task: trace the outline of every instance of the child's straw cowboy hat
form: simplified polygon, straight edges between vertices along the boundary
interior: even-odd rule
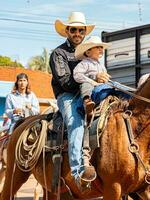
[[[104,50],[105,49],[106,49],[110,46],[112,45],[109,43],[102,42],[100,37],[96,36],[92,36],[90,37],[86,40],[82,42],[82,43],[78,45],[75,51],[75,57],[79,59],[79,58],[83,58],[84,57],[84,53],[88,50],[94,47],[98,46],[102,46]]]
[[[61,22],[63,21],[57,20],[55,22],[55,28],[58,34],[59,34],[64,37],[67,37],[66,31],[66,27],[70,26],[73,27],[78,27],[82,26],[81,27],[85,26],[86,28],[86,35],[87,35],[94,29],[95,25],[91,24],[86,24],[86,22],[84,14],[80,12],[72,12],[70,16],[68,17],[68,21],[65,23]]]

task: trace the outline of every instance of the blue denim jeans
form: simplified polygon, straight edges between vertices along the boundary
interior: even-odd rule
[[[65,123],[67,127],[68,135],[68,149],[69,161],[72,175],[73,175],[76,179],[79,171],[79,174],[81,169],[82,163],[82,145],[84,133],[84,121],[83,116],[81,116],[77,110],[77,103],[80,96],[76,96],[73,94],[69,93],[65,93],[59,96],[58,95],[57,101],[58,107],[61,113]]]

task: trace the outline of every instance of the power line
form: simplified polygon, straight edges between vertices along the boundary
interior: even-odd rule
[[[15,13],[19,14],[24,15],[22,14],[27,15],[29,15],[41,17],[55,18],[55,20],[58,16],[53,15],[48,15],[38,14],[28,13],[15,11],[11,11],[7,10],[8,11],[4,10],[6,11],[2,10],[0,10],[0,12],[5,12],[9,14],[17,14]],[[116,23],[121,25],[123,23],[120,21],[111,21],[107,22],[106,19],[104,22],[104,20],[102,21],[101,19],[101,23],[110,23],[114,25],[115,23],[116,25]],[[44,22],[38,22],[32,21],[28,23],[30,23],[44,24],[46,23]],[[26,23],[27,23],[29,22],[25,20],[12,19],[10,20],[20,21],[18,22],[22,21]],[[90,20],[92,22],[96,22],[94,18],[90,18],[92,19],[87,19]],[[45,24],[50,24],[53,25],[54,23],[55,22],[51,23],[53,22],[48,22]],[[60,17],[59,18],[63,19],[61,18],[66,18],[63,16],[59,16]],[[7,18],[6,16],[5,18]],[[31,20],[31,17],[30,18]],[[8,19],[9,21],[9,18]]]
[[[14,14],[29,15],[40,17],[44,17],[53,18],[57,19],[58,17],[58,16],[49,14],[50,15],[44,14],[37,14],[29,12],[23,12],[8,10],[0,10],[0,15],[2,11],[2,13]],[[109,19],[109,23],[117,23],[121,24],[123,22],[121,21],[115,21],[117,20],[113,21],[112,20],[110,21]],[[94,19],[96,18],[91,17],[93,18],[88,18],[88,20],[90,20],[92,22],[98,21]],[[66,19],[66,16],[61,15],[59,14],[59,18],[64,19],[62,18]],[[106,23],[108,22],[105,20],[101,20],[101,22]],[[140,1],[139,3],[141,4]],[[136,22],[131,22],[134,23]]]
[[[0,10],[0,12],[11,14],[19,14],[23,15],[21,14],[28,15],[37,16],[42,17],[46,17],[50,18],[51,17],[58,18],[58,16],[54,15],[38,14],[27,12],[20,12],[16,11],[4,10]],[[62,18],[60,19],[65,18],[65,16],[59,15],[59,18]]]
[[[12,34],[6,33],[0,33],[0,35],[1,37],[10,38],[18,39],[23,40],[30,40],[34,41],[32,40],[40,42],[45,41],[46,41],[50,42],[51,40],[52,39],[57,37],[53,36],[49,39],[49,40],[45,38],[32,36],[23,36],[23,37],[19,35],[14,34],[10,33]],[[58,38],[57,39],[58,41]]]
[[[15,27],[16,28],[4,27],[0,29],[0,32],[7,31],[7,32],[18,33],[28,34],[39,35],[45,35],[46,36],[55,35],[55,33],[52,34],[48,31],[35,30],[29,29],[24,29],[26,28],[22,29],[23,28],[19,29]]]
[[[32,21],[22,20],[7,18],[0,18],[1,21],[11,21],[25,23],[37,24],[42,25],[54,25],[54,23],[46,22],[40,22]]]
[[[32,21],[22,20],[7,18],[0,18],[0,21],[9,21],[23,23],[35,24],[42,25],[54,26],[54,23],[50,22],[44,22]],[[107,27],[103,26],[99,26],[97,25],[95,29],[101,28],[101,29],[105,28],[104,29]],[[107,30],[116,30],[116,28],[107,28]]]

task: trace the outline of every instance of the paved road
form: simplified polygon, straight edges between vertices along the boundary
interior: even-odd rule
[[[29,180],[23,185],[17,193],[16,198],[14,199],[19,200],[33,200],[35,187],[36,187],[37,183],[33,176],[30,176]],[[38,191],[40,196],[40,200],[42,200],[42,189],[38,184],[38,188],[37,191]],[[100,198],[96,198],[98,199],[92,199],[95,200],[100,200]]]
[[[17,194],[15,199],[18,200],[33,200],[34,196],[34,191],[36,187],[37,183],[33,176],[30,176],[30,177],[27,182],[23,185],[17,193]],[[39,184],[37,190],[38,191],[40,198],[40,200],[42,200],[42,189]],[[92,199],[95,200],[101,200],[101,198],[96,198],[98,199]]]

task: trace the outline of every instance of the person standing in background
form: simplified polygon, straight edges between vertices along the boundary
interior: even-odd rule
[[[39,104],[37,97],[35,95],[31,90],[27,74],[23,73],[21,73],[17,75],[15,84],[11,93],[7,95],[6,99],[5,108],[5,113],[11,120],[11,131],[9,132],[12,132],[12,128],[13,128],[15,123],[21,118],[39,114],[40,111]]]

